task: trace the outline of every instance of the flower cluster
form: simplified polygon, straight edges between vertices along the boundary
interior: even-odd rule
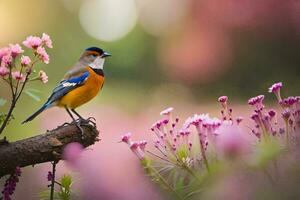
[[[6,181],[4,187],[3,192],[2,190],[3,198],[5,200],[11,200],[11,196],[14,192],[16,187],[16,185],[19,181],[19,177],[21,176],[21,171],[20,167],[16,167],[15,172],[12,174],[10,176]]]
[[[280,91],[283,85],[281,82],[279,82],[272,85],[269,89],[269,93],[274,93],[277,99],[279,104],[282,108],[281,115],[278,116],[274,109],[266,110],[263,103],[264,95],[260,95],[252,98],[248,100],[248,104],[254,107],[254,112],[250,118],[255,122],[255,128],[252,129],[252,133],[259,138],[262,136],[267,137],[271,135],[275,136],[277,133],[281,134],[285,133],[288,139],[289,130],[294,131],[300,128],[300,96],[292,96],[285,98],[281,97]],[[278,120],[281,116],[286,126],[285,128],[279,126]]]
[[[28,75],[32,73],[32,68],[35,62],[39,60],[47,64],[49,63],[49,56],[46,51],[45,47],[52,48],[52,41],[49,35],[43,33],[42,37],[32,36],[27,37],[25,41],[22,42],[25,47],[29,48],[33,51],[34,57],[32,61],[29,56],[23,55],[24,51],[19,44],[9,44],[9,46],[0,49],[0,77],[8,82],[11,82],[11,78],[19,82],[23,82],[27,79]],[[43,83],[47,82],[45,76],[45,72],[43,78],[44,79],[40,79]],[[20,65],[19,67],[17,61],[18,57]]]
[[[262,166],[264,162],[281,151],[282,137],[284,134],[287,142],[285,146],[289,147],[290,135],[300,130],[300,96],[293,96],[286,98],[281,97],[280,90],[282,87],[282,83],[276,83],[269,88],[269,92],[273,92],[276,96],[279,104],[282,110],[280,114],[273,109],[267,109],[264,103],[265,95],[259,95],[248,100],[248,104],[253,108],[253,113],[250,118],[254,121],[255,125],[251,129],[252,133],[246,134],[241,125],[243,117],[233,117],[233,109],[229,107],[228,96],[219,96],[218,101],[221,105],[221,118],[210,117],[210,114],[195,114],[187,119],[181,124],[179,118],[173,116],[173,108],[168,108],[159,113],[162,117],[151,126],[151,131],[154,136],[153,147],[152,149],[145,151],[146,141],[131,141],[131,133],[123,135],[121,139],[124,143],[128,144],[132,152],[142,161],[141,163],[148,175],[154,180],[156,180],[166,188],[176,195],[176,189],[172,186],[176,184],[169,181],[174,173],[173,168],[177,173],[172,179],[179,181],[178,177],[184,178],[188,185],[189,180],[199,180],[201,184],[203,180],[199,177],[207,175],[203,171],[209,174],[213,173],[213,164],[230,163],[230,166],[242,160],[246,164],[253,165],[253,162],[257,162],[257,166]],[[285,128],[277,121],[281,118],[285,123]],[[255,145],[250,141],[255,141],[255,139],[259,142],[254,150]],[[269,156],[259,154],[266,154],[271,153]],[[193,178],[186,178],[188,175]],[[168,180],[163,178],[168,176]],[[271,141],[270,137],[273,137]]]
[[[144,141],[132,141],[131,138],[131,133],[128,133],[126,134],[121,137],[121,141],[129,145],[130,148],[133,153],[141,160],[143,160],[145,157],[145,148],[147,144],[147,142],[143,140]]]
[[[167,108],[160,113],[163,117],[151,126],[151,132],[155,135],[154,146],[156,152],[147,151],[147,153],[175,166],[179,166],[182,168],[191,168],[195,167],[197,163],[194,161],[199,161],[205,165],[208,170],[209,170],[206,153],[209,142],[214,140],[217,135],[217,129],[221,126],[223,122],[217,118],[212,118],[207,114],[196,114],[186,119],[182,126],[179,125],[179,117],[173,118],[172,114],[173,108]],[[132,151],[136,154],[138,158],[143,159],[145,158],[145,149],[146,141],[135,142],[131,141],[131,133],[122,136],[122,142],[127,143]],[[191,150],[195,147],[200,146],[200,154],[194,152]],[[193,141],[194,135],[198,136],[198,141]]]

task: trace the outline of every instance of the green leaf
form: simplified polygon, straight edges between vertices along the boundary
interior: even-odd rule
[[[31,89],[32,90],[28,89],[24,91],[28,96],[37,101],[40,101],[41,100],[40,97],[33,93],[37,93],[35,91]]]
[[[2,98],[0,98],[0,106],[2,106],[6,104],[7,100],[6,100]]]
[[[63,175],[63,177],[61,179],[61,183],[62,187],[63,187],[67,190],[69,190],[71,186],[72,182],[72,177],[69,175]]]

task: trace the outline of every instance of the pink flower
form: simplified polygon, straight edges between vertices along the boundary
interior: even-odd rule
[[[49,62],[49,56],[46,51],[44,47],[38,47],[37,49],[37,53],[42,61],[46,64],[50,63]]]
[[[277,82],[279,83],[275,83],[269,88],[268,92],[269,90],[269,93],[275,92],[274,93],[281,89],[282,86],[282,82]]]
[[[130,144],[131,143],[130,139],[131,137],[131,133],[128,133],[126,134],[121,137],[121,141],[125,143]]]
[[[145,141],[141,141],[141,142],[133,142],[130,144],[130,148],[133,153],[141,160],[143,160],[145,157],[145,145],[148,144],[143,142]],[[142,147],[141,149],[141,144],[142,142]]]
[[[219,151],[221,153],[226,157],[229,158],[235,158],[249,151],[249,143],[240,130],[238,126],[226,124],[223,124],[218,130],[218,139],[216,144]]]
[[[42,43],[42,39],[38,37],[34,36],[29,36],[29,38],[28,36],[24,42],[23,40],[23,45],[29,48],[35,49],[41,45]]]
[[[219,102],[222,103],[226,103],[228,101],[228,97],[226,96],[220,96],[218,99]]]
[[[22,55],[21,60],[21,65],[24,66],[28,66],[31,61],[30,57]]]
[[[48,81],[48,77],[46,73],[44,71],[40,70],[39,73],[39,78],[43,83],[47,83]]]
[[[25,80],[25,78],[23,74],[19,71],[14,71],[16,72],[12,72],[12,75],[13,79],[18,80],[22,82],[26,81]]]
[[[76,166],[77,162],[80,157],[83,150],[83,146],[79,143],[75,142],[73,143],[71,143],[66,146],[63,151],[63,157],[66,161],[72,165]]]
[[[9,45],[11,52],[11,56],[14,58],[18,56],[20,54],[24,52],[24,51],[19,44],[11,44]]]
[[[4,77],[5,76],[9,74],[9,72],[8,68],[1,66],[0,69],[0,76]]]
[[[161,111],[160,115],[168,115],[175,109],[172,107],[170,107],[166,109],[162,111]]]
[[[11,52],[10,48],[6,47],[2,48],[0,50],[0,59],[2,59],[2,57],[6,55],[10,55],[11,53]]]
[[[42,40],[48,48],[53,48],[52,44],[52,40],[51,40],[50,36],[45,33],[43,33],[42,36]]]
[[[260,95],[249,99],[248,102],[249,105],[254,105],[262,103],[264,98],[264,95]]]
[[[7,54],[3,56],[1,60],[1,66],[3,67],[7,67],[11,64],[12,60],[12,58],[11,54]]]
[[[274,83],[269,89],[269,91],[268,89],[269,93],[272,93],[273,92],[277,98],[279,102],[280,100],[281,102],[281,99],[280,90],[282,86],[282,82],[277,82],[279,83]]]

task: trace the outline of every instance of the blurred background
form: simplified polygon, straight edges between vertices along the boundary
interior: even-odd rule
[[[270,104],[276,99],[266,91],[273,82],[282,81],[284,85],[284,95],[299,95],[300,89],[300,1],[291,0],[158,0],[29,0],[21,3],[17,0],[0,0],[0,47],[12,43],[20,43],[29,35],[40,35],[44,32],[52,36],[54,49],[49,50],[51,64],[39,66],[49,75],[49,82],[45,85],[33,82],[30,87],[39,90],[40,102],[35,101],[24,94],[16,110],[14,125],[5,130],[9,140],[15,140],[38,134],[48,129],[52,129],[69,119],[65,112],[55,108],[44,113],[32,123],[21,126],[20,123],[46,100],[52,89],[78,58],[84,49],[91,46],[100,46],[114,55],[107,60],[105,65],[106,83],[100,95],[90,103],[78,109],[82,115],[96,117],[102,140],[85,152],[83,158],[88,165],[84,172],[71,172],[72,169],[61,162],[59,173],[75,173],[77,189],[85,199],[144,199],[158,198],[159,194],[142,174],[137,161],[126,146],[117,143],[122,133],[132,130],[138,139],[150,139],[148,130],[160,111],[166,107],[173,106],[183,118],[194,113],[210,112],[214,116],[218,116],[218,112],[216,99],[221,95],[228,95],[236,112],[248,114],[250,109],[246,106],[247,99],[257,94],[265,94]],[[51,164],[44,164],[33,168],[27,168],[21,182],[22,186],[17,188],[16,199],[26,196],[30,199],[37,199],[37,193],[47,186],[46,176]],[[8,91],[3,81],[1,85],[0,96],[9,100]],[[8,107],[1,107],[1,112],[5,112]]]

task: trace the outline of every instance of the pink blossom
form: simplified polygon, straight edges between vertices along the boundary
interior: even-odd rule
[[[22,55],[21,60],[21,65],[26,66],[28,66],[31,61],[30,57]]]
[[[121,141],[125,143],[130,144],[131,143],[130,139],[131,137],[131,133],[128,133],[126,134],[121,137]]]
[[[11,52],[10,48],[6,47],[4,47],[0,49],[0,59],[2,59],[2,57],[6,55],[10,55],[11,53]]]
[[[39,78],[43,83],[47,83],[48,81],[48,77],[46,73],[44,71],[40,70],[39,73]]]
[[[3,67],[7,67],[11,64],[12,60],[12,58],[11,54],[7,54],[3,56],[1,60],[1,66]]]
[[[147,141],[143,140],[144,141],[139,141],[139,146],[142,151],[145,151],[145,148],[147,144]]]
[[[220,96],[218,99],[219,102],[222,103],[226,103],[228,101],[228,97],[226,96]]]
[[[260,95],[249,99],[248,102],[249,105],[255,105],[263,102],[264,96],[265,95]]]
[[[161,111],[160,115],[168,115],[175,109],[172,107],[170,107],[166,109],[162,111]]]
[[[244,154],[249,151],[249,143],[242,132],[241,131],[238,126],[234,125],[224,124],[218,129],[218,139],[216,144],[219,151],[221,153],[226,157],[229,158],[234,158],[243,154]]]
[[[44,47],[38,47],[37,50],[37,54],[38,54],[40,59],[46,64],[50,63],[49,62],[49,56],[46,51]]]
[[[14,71],[16,72],[12,72],[12,75],[13,79],[18,80],[22,82],[25,81],[25,78],[23,74],[19,71]]]
[[[4,77],[5,76],[9,74],[9,72],[8,68],[1,66],[0,69],[0,76]]]
[[[63,157],[66,161],[72,165],[76,165],[78,160],[80,157],[83,150],[83,146],[80,143],[74,142],[75,143],[71,143],[66,146],[63,151]]]
[[[277,82],[279,83],[275,83],[269,88],[268,92],[269,90],[269,93],[272,93],[273,92],[277,98],[279,102],[280,101],[282,100],[280,92],[280,90],[282,86],[282,82]]]
[[[275,83],[269,88],[268,92],[269,90],[269,93],[273,93],[272,92],[274,93],[278,91],[279,91],[282,86],[282,82],[277,82],[279,83]]]
[[[133,142],[130,144],[130,148],[135,155],[141,160],[143,160],[145,157],[145,153],[144,151],[146,143],[145,145],[144,143],[143,149],[141,149],[140,144],[140,142]]]
[[[48,48],[53,48],[52,44],[52,40],[51,40],[50,36],[45,33],[43,33],[42,36],[42,40]]]
[[[11,56],[14,58],[18,56],[20,54],[24,52],[24,51],[20,45],[18,44],[11,44],[9,45],[11,52]]]
[[[29,38],[28,36],[24,42],[23,40],[23,45],[29,48],[35,49],[41,45],[42,43],[42,39],[39,37],[33,36],[29,36]]]

